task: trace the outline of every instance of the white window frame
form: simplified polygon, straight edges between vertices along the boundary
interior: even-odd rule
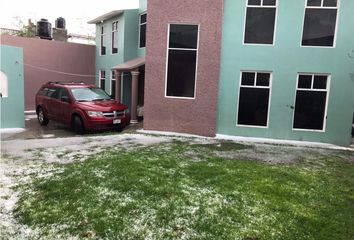
[[[116,70],[111,70],[110,79],[110,95],[114,94],[113,93],[112,90],[112,85],[113,87],[112,81],[117,81],[117,76],[114,77],[116,78],[113,78],[113,72],[115,76],[116,75],[115,71]]]
[[[165,92],[164,94],[165,98],[176,99],[181,99],[194,100],[196,99],[197,87],[198,65],[199,53],[199,49],[200,29],[200,24],[192,23],[178,23],[170,22],[169,24],[168,22],[167,35],[167,49],[166,58],[165,77]],[[167,93],[168,70],[169,56],[169,51],[172,50],[179,50],[196,51],[196,62],[195,77],[194,96],[195,97],[184,97],[168,96]],[[170,37],[170,25],[191,25],[198,26],[197,44],[197,48],[196,49],[182,48],[171,48],[169,47]]]
[[[277,29],[278,8],[278,1],[280,1],[281,0],[276,0],[276,4],[274,6],[270,5],[263,5],[263,1],[265,0],[261,0],[261,5],[250,5],[248,4],[248,0],[246,0],[246,4],[244,18],[244,25],[243,38],[242,43],[243,41],[243,45],[258,46],[275,46]],[[273,43],[271,44],[253,43],[245,43],[246,27],[247,15],[247,11],[248,7],[257,8],[275,8],[275,19],[273,37]]]
[[[273,73],[272,71],[268,71],[248,70],[242,70],[240,73],[239,85],[238,90],[238,94],[236,112],[236,126],[238,127],[257,128],[265,129],[269,128],[270,116],[271,103],[272,91]],[[243,124],[239,124],[238,121],[240,97],[241,87],[248,88],[250,88],[269,89],[269,93],[268,106],[267,122],[266,126],[249,125]],[[263,73],[270,74],[269,82],[269,86],[256,86],[257,78],[258,73],[262,74]],[[243,73],[255,73],[255,80],[253,86],[249,85],[242,85],[242,77]]]
[[[0,86],[1,98],[7,98],[8,96],[9,91],[8,86],[9,83],[7,75],[4,73],[6,72],[0,71],[0,80],[1,78]]]
[[[105,25],[101,25],[103,26],[100,26],[100,41],[99,56],[106,56],[107,54],[107,46],[105,46],[106,50],[105,48],[105,54],[102,54],[102,47],[105,41],[104,42],[106,34],[105,31],[105,27],[106,29]]]
[[[105,80],[105,84],[106,86],[106,71],[102,69],[100,70],[99,71],[99,76],[98,87],[101,88],[101,80],[104,79]],[[102,79],[102,74],[104,71],[105,75],[104,73],[105,77],[103,78]],[[106,91],[106,88],[105,89]]]
[[[119,48],[117,45],[117,53],[113,53],[114,39],[114,33],[117,33],[116,36],[117,34],[117,39],[118,41],[118,25],[119,21],[117,20],[118,21],[113,21],[112,24],[111,42],[111,54],[114,55],[115,55],[119,53]],[[113,26],[115,25],[116,27]],[[118,43],[119,45],[119,42]]]
[[[146,47],[146,40],[145,41],[145,47],[140,47],[141,45],[140,39],[141,33],[141,26],[146,25],[147,25],[147,13],[146,11],[139,14],[139,27],[138,42],[138,48],[141,49],[145,49]],[[145,23],[141,23],[141,17],[142,15],[146,15],[146,19]],[[146,37],[145,35],[145,40],[146,38]]]
[[[297,75],[297,79],[296,84],[294,101],[293,110],[293,114],[292,129],[293,131],[312,132],[322,132],[322,133],[326,132],[327,119],[328,109],[329,98],[330,94],[331,74],[327,73],[298,73]],[[306,129],[294,128],[295,115],[296,109],[297,90],[305,91],[318,92],[326,92],[326,99],[324,116],[323,123],[323,128],[322,130],[310,129]],[[327,76],[327,82],[326,89],[313,89],[314,80],[314,76]],[[303,75],[312,76],[311,89],[305,88],[299,88],[298,85],[300,75]]]
[[[321,6],[307,6],[308,0],[305,0],[305,4],[303,18],[303,23],[300,42],[300,47],[307,48],[336,48],[337,35],[339,18],[340,8],[340,4],[341,0],[337,0],[337,6],[335,7],[329,7],[323,6],[324,0],[321,0]],[[334,35],[333,46],[310,46],[302,45],[303,35],[305,24],[306,10],[309,9],[336,9],[337,11],[336,21]]]

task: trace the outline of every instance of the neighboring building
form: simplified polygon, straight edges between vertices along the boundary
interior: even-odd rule
[[[119,10],[112,11],[88,22],[91,24],[96,24],[96,84],[120,102],[128,105],[131,110],[131,114],[132,122],[137,122],[137,106],[144,107],[144,88],[145,56],[145,40],[147,15],[146,12],[146,0],[140,0],[139,9]]]
[[[210,136],[218,134],[251,137],[323,142],[341,145],[349,145],[351,141],[351,126],[354,104],[354,60],[353,56],[354,40],[354,29],[351,25],[354,21],[354,0],[313,0],[291,1],[269,0],[205,0],[201,1],[163,0],[148,0],[148,9],[145,104],[144,129],[151,130],[170,131]],[[223,32],[221,44],[221,28]]]
[[[19,64],[23,61],[23,50],[20,48],[2,45],[0,47],[1,62],[0,60],[0,99],[1,117],[0,128],[24,128],[24,90],[23,65]]]
[[[94,84],[95,79],[95,46],[80,44],[45,40],[41,39],[20,37],[5,35],[1,35],[1,44],[18,47],[23,49],[23,59],[17,63],[24,67],[24,85],[25,111],[31,111],[35,110],[35,95],[41,86],[45,83],[50,81],[55,82],[82,82]],[[7,59],[3,59],[2,64],[7,63]]]

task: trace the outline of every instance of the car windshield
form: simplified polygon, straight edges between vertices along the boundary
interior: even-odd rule
[[[97,101],[102,101],[111,100],[111,97],[103,90],[99,88],[95,87],[88,87],[86,88],[72,88],[71,91],[75,99],[76,100],[80,102]]]

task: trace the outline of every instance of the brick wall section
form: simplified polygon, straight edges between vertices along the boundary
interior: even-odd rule
[[[146,54],[145,95],[144,120],[144,130],[168,131],[201,135],[206,136],[215,136],[216,130],[217,100],[218,90],[222,28],[223,0],[148,0],[148,7],[147,41]],[[196,86],[196,95],[194,100],[165,98],[166,59],[167,47],[168,23],[200,24],[198,59]]]
[[[24,63],[44,68],[64,72],[88,75],[95,75],[95,45],[90,45],[80,44],[45,40],[33,38],[26,38],[3,35],[1,37],[1,44],[23,48],[24,58]],[[43,83],[50,81],[54,82],[59,81],[67,82],[72,81],[81,81],[87,83],[94,83],[96,77],[81,77],[65,75],[42,70],[27,66],[24,66],[24,78],[25,100],[25,110],[35,110],[35,95]]]

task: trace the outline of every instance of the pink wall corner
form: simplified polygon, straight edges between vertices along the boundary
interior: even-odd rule
[[[209,136],[215,136],[216,130],[217,101],[220,64],[221,40],[222,30],[223,0],[148,0],[148,7],[147,41],[146,54],[145,102],[144,111],[144,129],[148,130],[169,131]],[[200,24],[200,29],[196,89],[196,95],[194,100],[165,98],[166,55],[167,49],[167,45],[168,23]]]
[[[77,81],[94,84],[95,80],[95,52],[95,46],[80,44],[55,41],[51,41],[34,38],[29,38],[17,37],[6,35],[1,35],[1,44],[19,47],[23,48],[24,56],[24,64],[30,64],[24,66],[25,107],[26,111],[31,110],[35,110],[35,95],[43,83],[50,81],[56,82],[59,81],[66,82]],[[78,74],[83,75],[92,75],[92,77],[80,77],[61,74],[43,70],[42,68],[61,72]]]

